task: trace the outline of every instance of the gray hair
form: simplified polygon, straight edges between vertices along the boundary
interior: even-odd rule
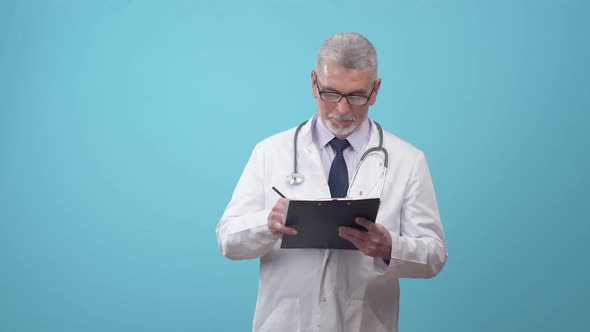
[[[354,32],[342,32],[337,33],[325,40],[320,49],[317,60],[316,67],[316,72],[325,64],[337,64],[349,69],[369,69],[373,81],[377,78],[377,57],[375,49],[371,42],[363,36]]]

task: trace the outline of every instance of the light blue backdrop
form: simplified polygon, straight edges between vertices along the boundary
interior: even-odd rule
[[[434,280],[402,280],[400,331],[577,331],[587,326],[590,219],[588,199],[590,82],[589,1],[445,1],[441,0],[393,1],[292,1],[14,1],[0,0],[0,331],[249,331],[257,292],[257,261],[232,262],[223,258],[218,250],[214,230],[254,144],[274,132],[294,126],[314,113],[309,73],[322,40],[337,31],[357,31],[369,37],[378,50],[382,88],[370,115],[387,129],[425,151],[435,183],[450,254],[446,269]]]

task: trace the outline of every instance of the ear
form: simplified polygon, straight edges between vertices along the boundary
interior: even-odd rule
[[[316,98],[317,100],[318,96],[317,86],[316,84],[317,76],[314,70],[312,70],[311,72],[311,76],[312,94],[315,100]]]
[[[376,100],[379,90],[381,83],[381,78],[377,78],[375,82],[375,87],[373,93],[369,102],[369,106],[370,104],[372,106],[376,101]]]

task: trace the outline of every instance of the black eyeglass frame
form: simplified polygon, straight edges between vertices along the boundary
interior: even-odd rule
[[[370,100],[374,91],[376,83],[376,81],[373,81],[373,85],[370,93],[368,97],[350,94],[343,94],[335,92],[327,91],[322,91],[320,88],[318,81],[317,74],[315,76],[316,86],[319,95],[322,100],[327,102],[334,103],[339,103],[343,97],[345,97],[347,101],[348,104],[352,106],[363,106],[367,104]],[[348,98],[351,97],[365,98],[366,99],[364,103],[362,104],[352,104]],[[324,99],[323,94],[339,95],[341,97],[336,101],[331,101]]]

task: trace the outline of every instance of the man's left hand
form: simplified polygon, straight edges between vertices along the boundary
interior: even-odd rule
[[[366,228],[369,231],[365,232],[349,227],[343,226],[339,228],[339,236],[349,241],[365,254],[372,257],[379,257],[388,260],[391,258],[392,239],[388,230],[382,225],[371,222],[369,220],[362,218],[356,218],[356,223]]]

